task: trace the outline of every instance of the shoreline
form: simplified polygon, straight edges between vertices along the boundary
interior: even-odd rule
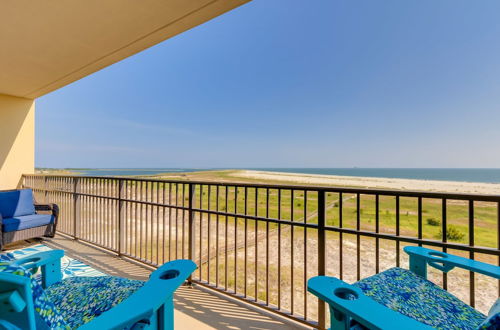
[[[250,179],[280,181],[307,184],[316,184],[338,186],[353,186],[367,188],[379,188],[384,189],[407,190],[442,192],[483,194],[494,195],[500,195],[500,183],[488,183],[434,180],[405,179],[395,178],[365,177],[343,176],[279,172],[244,170],[239,170],[231,173],[231,177],[238,177]]]

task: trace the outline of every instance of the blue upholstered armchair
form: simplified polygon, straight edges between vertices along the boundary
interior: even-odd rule
[[[49,237],[53,237],[55,233],[56,229],[59,211],[57,205],[53,204],[35,204],[32,189],[22,189],[18,190],[0,191],[0,251],[5,244],[21,240],[44,236]]]
[[[500,280],[500,267],[425,248],[411,246],[404,249],[410,255],[410,270],[398,268],[392,268],[376,275],[366,278],[351,285],[334,277],[320,276],[312,278],[308,281],[308,291],[312,293],[329,304],[332,329],[469,329],[500,329],[500,305],[498,301],[492,307],[488,316],[484,315],[433,283],[427,280],[427,265],[431,266],[446,273],[456,267],[483,274]]]
[[[90,277],[70,277],[62,280],[61,259],[64,255],[64,250],[53,250],[35,254],[15,261],[0,263],[0,329],[101,329],[173,329],[173,293],[190,275],[196,268],[196,264],[189,260],[177,260],[165,264],[151,274],[150,279],[146,282],[110,276]],[[40,283],[31,273],[40,267],[42,274]]]

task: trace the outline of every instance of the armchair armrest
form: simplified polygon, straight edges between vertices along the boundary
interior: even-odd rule
[[[42,275],[42,286],[44,289],[51,285],[51,284],[56,283],[62,280],[61,263],[61,259],[64,255],[64,250],[52,250],[34,254],[21,259],[16,260],[11,262],[11,264],[18,265],[30,270],[34,269],[34,273],[38,267],[41,267]]]
[[[48,214],[53,216],[54,218],[54,222],[52,226],[51,227],[50,232],[45,235],[45,236],[50,237],[54,237],[55,235],[56,230],[58,221],[59,213],[59,208],[57,204],[39,204],[35,203],[34,206],[35,206],[35,210],[37,214]]]
[[[145,324],[149,324],[151,328],[166,329],[173,329],[173,295],[176,289],[186,281],[186,280],[197,267],[193,261],[189,260],[175,260],[165,264],[152,273],[148,282],[141,288],[121,303],[80,327],[81,330],[100,329],[122,329],[126,327],[134,329],[134,325]]]
[[[374,300],[366,296],[360,289],[334,277],[321,276],[317,276],[308,280],[308,291],[329,304],[331,316],[331,329],[350,329],[352,325],[351,322],[353,320],[370,329],[433,329],[426,325],[388,308],[378,303]]]
[[[55,216],[58,216],[59,212],[59,209],[57,204],[39,204],[35,203],[34,205],[36,213],[47,214],[51,214]]]
[[[425,278],[427,277],[427,264],[446,273],[456,267],[462,268],[468,270],[495,278],[500,280],[500,267],[482,262],[465,258],[442,252],[417,246],[408,246],[403,249],[410,257],[410,270],[419,275]]]

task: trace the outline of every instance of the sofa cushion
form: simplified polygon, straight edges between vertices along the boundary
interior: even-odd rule
[[[3,232],[10,232],[15,231],[37,227],[46,225],[50,224],[54,222],[54,216],[47,214],[34,214],[30,215],[20,216],[17,217],[2,219],[2,228]]]
[[[33,193],[31,189],[23,189],[19,190],[5,191],[0,191],[0,215],[4,218],[12,218],[14,217],[35,214],[35,210],[33,200]]]

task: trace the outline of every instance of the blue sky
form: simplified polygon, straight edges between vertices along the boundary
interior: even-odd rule
[[[500,0],[418,0],[407,1],[339,0],[255,0],[250,3],[37,100],[36,127],[36,166],[43,167],[409,167],[500,167],[500,25],[498,21]]]

